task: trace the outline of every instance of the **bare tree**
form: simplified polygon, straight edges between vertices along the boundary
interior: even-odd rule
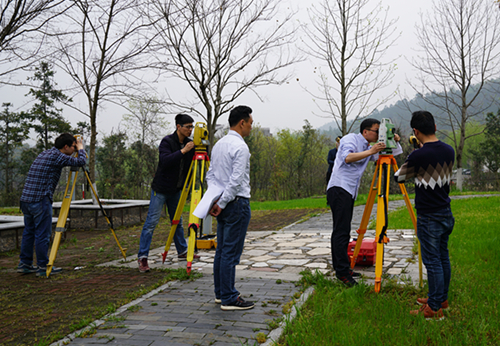
[[[251,91],[258,95],[256,89],[260,86],[285,83],[289,76],[280,76],[279,71],[299,60],[296,55],[291,54],[288,47],[297,29],[290,27],[292,14],[283,14],[278,11],[278,2],[273,0],[173,0],[166,2],[159,0],[153,0],[148,17],[155,21],[155,27],[159,37],[158,60],[176,77],[186,82],[195,96],[190,99],[196,101],[178,101],[169,96],[169,105],[197,113],[207,122],[210,143],[213,143],[215,128],[218,119],[233,107],[233,102],[245,92]],[[200,111],[195,107],[201,103],[204,110]]]
[[[344,135],[350,132],[355,121],[368,115],[375,109],[393,97],[396,93],[390,93],[380,98],[376,98],[376,92],[390,84],[396,67],[394,58],[383,61],[388,49],[399,36],[395,32],[396,20],[388,20],[388,9],[382,8],[381,4],[377,4],[372,8],[368,8],[369,0],[323,0],[319,5],[310,8],[309,13],[311,24],[306,29],[308,39],[304,42],[311,56],[318,59],[327,65],[326,72],[319,68],[318,92],[310,92],[321,112],[333,117],[340,131]],[[347,128],[347,119],[352,120],[351,126]]]
[[[32,58],[38,54],[43,41],[43,30],[47,23],[55,17],[64,12],[67,7],[63,7],[64,0],[0,0],[0,83],[7,84],[12,83],[6,76],[19,69],[27,67],[32,62]]]
[[[492,102],[485,102],[482,93],[486,87],[493,86],[492,80],[498,76],[500,61],[500,17],[493,3],[479,0],[445,0],[434,2],[432,10],[421,17],[421,23],[415,28],[421,52],[411,63],[419,72],[418,82],[408,81],[415,91],[419,93],[427,103],[440,109],[446,116],[439,121],[453,129],[447,135],[453,141],[456,153],[456,163],[459,172],[457,185],[461,184],[462,155],[466,140],[481,133],[477,132],[466,133],[466,124],[482,113],[490,106]]]
[[[128,108],[131,113],[123,115],[124,126],[127,131],[128,137],[132,142],[138,141],[143,145],[156,145],[162,137],[169,123],[165,120],[161,111],[161,103],[156,97],[152,97],[140,100],[138,99],[130,99]]]
[[[65,12],[64,25],[58,24],[59,31],[53,32],[58,54],[55,63],[71,77],[75,85],[73,90],[77,94],[83,92],[87,105],[84,110],[73,107],[89,118],[91,131],[89,152],[89,164],[91,180],[95,180],[95,153],[97,134],[97,119],[102,102],[106,101],[122,105],[119,98],[133,93],[137,96],[141,88],[143,91],[146,85],[137,75],[138,71],[149,67],[144,54],[152,37],[146,38],[146,30],[151,25],[140,16],[139,10],[143,3],[139,0],[71,0],[74,4],[70,11]]]

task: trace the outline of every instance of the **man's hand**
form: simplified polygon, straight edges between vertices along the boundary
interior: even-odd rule
[[[397,142],[399,142],[401,138],[400,137],[398,134],[394,134],[394,140]]]
[[[385,149],[386,147],[385,143],[381,142],[377,142],[379,143],[374,144],[371,148],[372,153],[375,154]]]
[[[190,141],[192,142],[188,142],[183,149],[181,149],[182,154],[185,154],[194,148],[194,142]]]
[[[76,140],[76,146],[77,150],[81,150],[84,149],[82,139],[83,138],[79,137]]]
[[[209,213],[211,215],[215,217],[216,217],[220,214],[222,210],[218,205],[216,202],[212,207]]]

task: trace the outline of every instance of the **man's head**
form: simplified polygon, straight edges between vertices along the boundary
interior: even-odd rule
[[[54,146],[58,149],[63,153],[67,155],[72,155],[76,150],[76,140],[74,136],[68,133],[63,133],[55,139]]]
[[[246,137],[250,134],[252,127],[253,119],[251,114],[253,110],[247,106],[237,106],[231,110],[229,117],[229,124],[231,129],[239,133],[242,137]]]
[[[343,136],[337,136],[336,139],[336,148],[338,148],[340,143],[340,141],[342,137]]]
[[[417,111],[412,113],[412,117],[410,123],[411,128],[418,131],[424,135],[428,136],[435,134],[436,128],[435,122],[433,116],[430,112],[426,111]]]
[[[380,121],[376,119],[370,118],[364,119],[360,126],[360,132],[367,141],[371,143],[376,142],[378,139],[379,129],[380,125]]]
[[[189,137],[194,127],[193,124],[194,121],[192,117],[186,114],[180,114],[176,115],[175,120],[176,126],[176,130],[180,140],[184,140],[185,137]]]

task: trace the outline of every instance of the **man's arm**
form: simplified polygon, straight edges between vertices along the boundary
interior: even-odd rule
[[[180,150],[174,150],[168,138],[166,136],[161,142],[159,148],[159,165],[163,167],[175,166],[179,164],[183,156],[184,155],[194,148],[194,143],[191,141],[186,144],[185,147]]]
[[[406,160],[404,163],[394,175],[394,178],[397,183],[403,183],[409,179],[415,177],[416,173],[414,162],[411,153],[410,155]]]
[[[367,150],[361,152],[353,153],[348,154],[345,159],[345,163],[350,163],[362,160],[363,159],[372,155],[374,155],[385,149],[386,146],[385,143],[381,142],[377,143]]]
[[[337,150],[334,148],[335,149],[331,149],[328,154],[328,158],[327,158],[329,166],[330,165],[334,165],[335,161],[336,153]]]

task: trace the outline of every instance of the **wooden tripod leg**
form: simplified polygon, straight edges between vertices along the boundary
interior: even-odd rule
[[[162,254],[162,263],[166,262],[165,261],[178,225],[186,202],[189,191],[189,187],[191,186],[191,181],[193,180],[193,176],[191,173],[193,170],[193,165],[195,161],[192,161],[191,165],[189,169],[188,173],[177,207],[176,211],[171,223],[172,223],[169,235],[166,242],[164,250]]]
[[[377,186],[375,185],[377,174],[379,170],[378,161],[376,167],[372,180],[370,187],[371,186],[368,197],[363,214],[359,229],[357,230],[358,236],[353,254],[351,258],[351,268],[354,269],[358,255],[361,248],[362,242],[367,229],[368,224],[373,207],[376,195],[377,195]]]
[[[405,202],[408,211],[414,227],[415,232],[415,236],[417,236],[417,220],[412,206],[405,186],[404,184],[400,183],[399,186]],[[416,238],[418,249],[418,255],[419,277],[419,286],[423,288],[423,273],[421,253],[421,247],[418,238]],[[398,169],[397,163],[393,157],[393,169],[396,173]]]
[[[63,200],[59,214],[54,237],[51,249],[49,256],[49,261],[47,265],[46,272],[46,277],[48,278],[52,270],[57,254],[60,244],[63,232],[65,231],[65,226],[69,212],[71,202],[75,187],[78,174],[78,167],[71,167],[71,173],[68,177]],[[74,172],[74,178],[70,189],[70,183]]]

